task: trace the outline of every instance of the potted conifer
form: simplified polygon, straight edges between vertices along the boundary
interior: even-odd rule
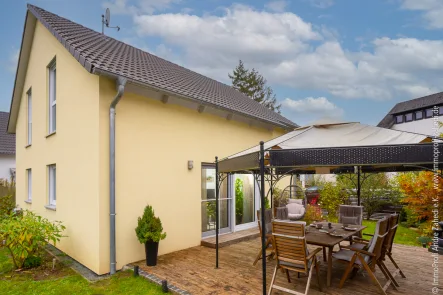
[[[140,243],[145,244],[146,262],[147,266],[155,266],[157,263],[158,247],[160,240],[166,239],[166,233],[164,233],[161,221],[158,217],[155,216],[152,206],[147,205],[144,210],[143,216],[138,218],[138,225],[135,230],[138,239]]]

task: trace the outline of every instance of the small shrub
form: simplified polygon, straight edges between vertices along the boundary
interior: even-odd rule
[[[320,206],[313,204],[308,204],[306,208],[305,216],[304,217],[304,221],[306,221],[307,225],[308,225],[315,221],[319,221],[323,219],[322,212]]]
[[[0,240],[5,240],[6,242],[5,247],[9,250],[15,267],[18,268],[24,268],[26,260],[29,266],[38,262],[38,258],[31,258],[34,257],[41,257],[42,251],[47,244],[51,242],[55,245],[63,237],[62,233],[66,228],[59,222],[51,222],[47,219],[37,215],[30,211],[26,211],[21,215],[12,215],[0,221]]]
[[[144,244],[149,241],[158,242],[166,238],[166,233],[164,233],[161,221],[157,216],[156,218],[152,206],[149,205],[145,207],[143,216],[138,218],[138,225],[135,230],[138,239],[140,243]]]
[[[37,267],[41,265],[43,260],[41,256],[36,256],[32,255],[34,256],[29,256],[24,260],[23,267],[26,268],[33,268]]]
[[[4,219],[11,215],[14,209],[16,208],[15,199],[12,195],[3,195],[5,196],[0,196],[0,222],[3,218]]]
[[[338,210],[340,205],[344,203],[345,196],[343,196],[342,191],[340,187],[330,182],[324,182],[322,188],[320,191],[320,195],[318,205],[320,205],[322,209],[325,209],[328,213],[328,218],[332,218],[337,217]]]

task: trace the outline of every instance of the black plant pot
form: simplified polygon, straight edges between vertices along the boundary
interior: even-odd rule
[[[157,262],[158,248],[159,243],[157,242],[149,241],[145,243],[145,247],[146,263],[147,266],[156,266]]]

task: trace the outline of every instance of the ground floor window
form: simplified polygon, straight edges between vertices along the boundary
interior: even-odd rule
[[[48,178],[49,200],[49,205],[54,206],[56,206],[56,165],[54,164],[48,166]]]

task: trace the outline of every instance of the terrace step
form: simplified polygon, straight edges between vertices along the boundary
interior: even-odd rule
[[[223,234],[219,235],[219,248],[221,248],[230,245],[239,243],[245,241],[251,240],[259,237],[260,235],[258,227],[253,228],[239,231],[232,233]],[[210,237],[204,238],[201,241],[201,246],[212,248],[216,248],[216,239],[215,235]]]

